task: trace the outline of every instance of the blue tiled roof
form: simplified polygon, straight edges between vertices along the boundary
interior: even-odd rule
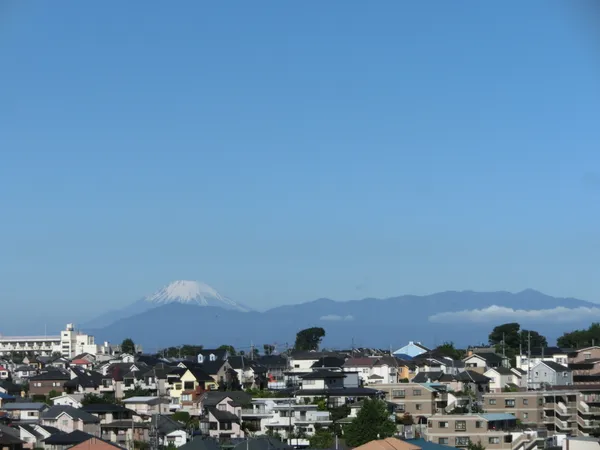
[[[479,414],[484,420],[491,421],[516,420],[517,419],[514,415],[506,413],[485,413],[483,414]]]
[[[7,400],[13,400],[17,397],[11,395],[0,392],[0,399]]]

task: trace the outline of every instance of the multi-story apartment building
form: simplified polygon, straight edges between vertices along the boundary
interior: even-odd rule
[[[377,385],[378,390],[385,393],[385,400],[396,404],[396,411],[400,414],[410,414],[420,423],[425,424],[427,417],[444,412],[449,403],[449,394],[446,386],[441,384],[417,383],[399,383],[397,384]]]
[[[318,405],[301,403],[300,399],[288,398],[275,398],[271,399],[252,399],[252,405],[241,410],[241,414],[244,424],[257,434],[266,434],[270,432],[277,432],[291,444],[302,446],[308,445],[308,440],[315,432],[319,428],[331,426],[332,422],[329,411],[318,411]]]
[[[544,391],[504,392],[491,393],[484,396],[483,409],[489,413],[511,413],[524,424],[534,428],[545,428],[549,434],[565,434],[573,436],[585,436],[600,424],[597,419],[600,418],[600,408],[594,407],[585,402],[581,392],[574,390],[552,390]]]
[[[73,324],[67,324],[66,329],[62,331],[60,335],[42,336],[0,336],[0,356],[6,356],[14,354],[19,354],[32,353],[45,356],[49,356],[55,353],[59,353],[64,357],[71,358],[78,354],[87,353],[94,355],[99,354],[106,354],[110,353],[110,345],[106,342],[102,345],[96,345],[93,336],[76,331]]]
[[[516,417],[507,413],[487,413],[485,414],[446,415],[437,415],[429,417],[427,424],[426,440],[440,444],[460,448],[468,447],[470,443],[479,443],[485,448],[491,450],[499,449],[518,450],[529,450],[537,445],[537,433],[533,431],[526,432],[518,425]]]

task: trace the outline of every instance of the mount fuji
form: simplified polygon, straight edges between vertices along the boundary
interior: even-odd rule
[[[201,307],[216,307],[227,310],[239,312],[250,312],[251,309],[221,294],[215,289],[206,283],[198,281],[179,280],[173,282],[133,303],[121,309],[108,312],[84,324],[83,327],[88,328],[100,328],[105,327],[119,320],[128,318],[158,307],[170,304],[178,304],[191,305]]]

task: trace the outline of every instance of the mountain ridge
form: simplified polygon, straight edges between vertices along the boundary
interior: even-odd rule
[[[187,343],[200,343],[206,346],[226,344],[248,346],[249,342],[260,343],[293,343],[297,330],[317,325],[326,329],[325,345],[347,347],[353,345],[388,347],[398,345],[410,340],[417,340],[431,346],[440,341],[454,341],[457,345],[478,344],[486,340],[491,329],[498,324],[516,321],[547,336],[550,341],[569,329],[587,326],[594,317],[600,318],[600,305],[585,300],[553,297],[530,288],[513,294],[507,291],[486,292],[468,291],[448,291],[421,296],[407,295],[382,299],[370,299],[339,301],[323,298],[299,304],[278,306],[262,312],[244,312],[216,307],[179,303],[167,303],[92,331],[100,338],[116,342],[127,337],[139,340],[142,345],[156,348]],[[156,333],[166,324],[177,324],[168,328],[168,333]],[[563,322],[559,328],[552,324],[558,320]]]

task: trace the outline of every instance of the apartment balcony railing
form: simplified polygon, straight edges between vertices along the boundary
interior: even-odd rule
[[[255,415],[273,415],[274,413],[264,408],[243,408],[241,411],[242,415],[248,415],[246,416]]]

